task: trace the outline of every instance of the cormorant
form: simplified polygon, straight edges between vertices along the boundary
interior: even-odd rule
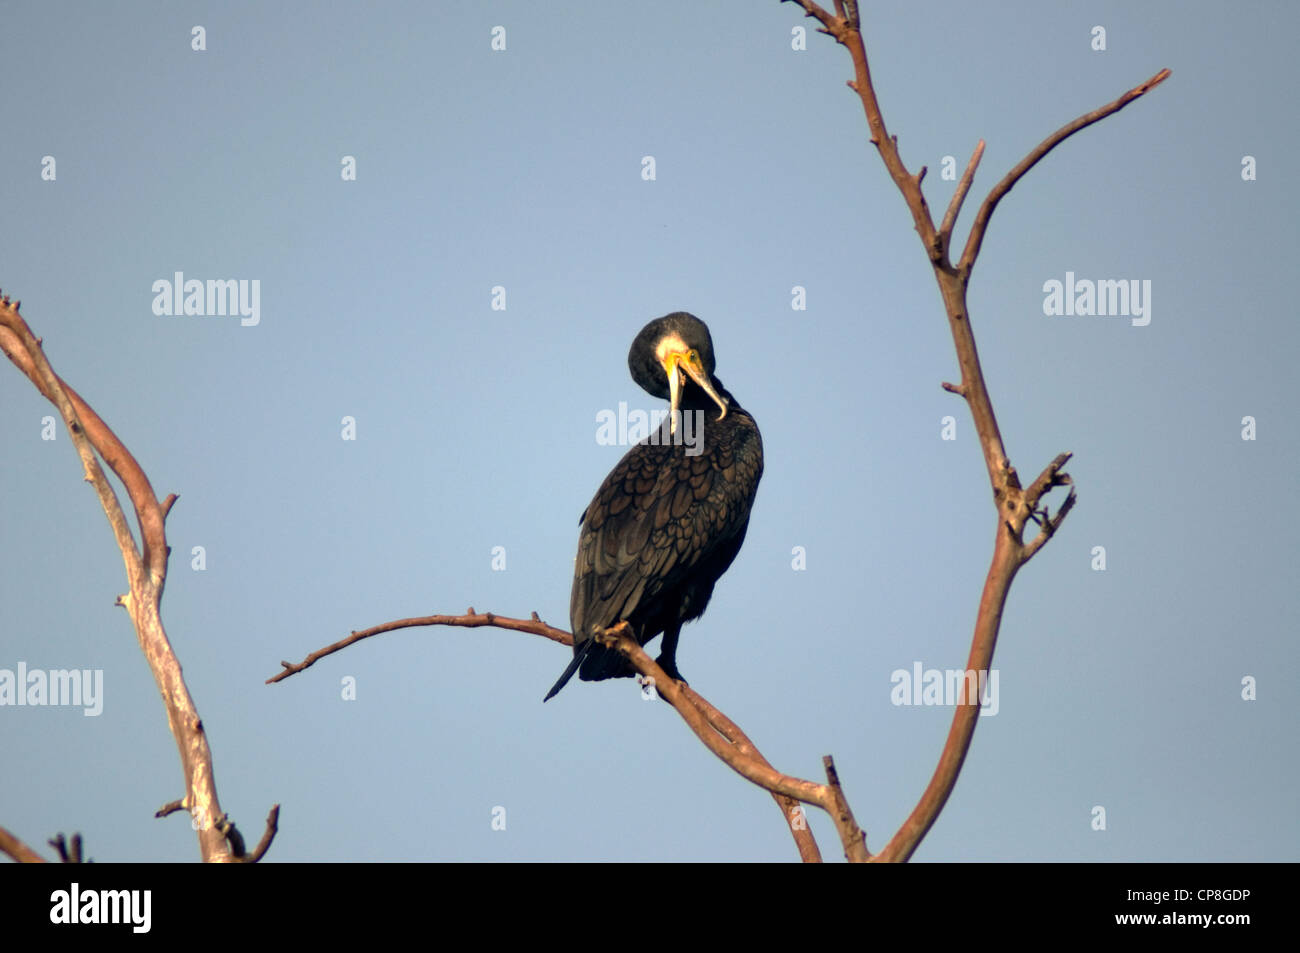
[[[649,322],[636,337],[627,358],[633,380],[653,396],[670,400],[670,412],[660,429],[632,448],[606,478],[583,514],[571,598],[570,615],[575,657],[544,700],[554,697],[577,670],[584,681],[633,676],[635,672],[619,651],[597,644],[592,634],[626,619],[641,646],[663,632],[664,638],[659,664],[673,678],[682,679],[674,658],[682,624],[703,614],[719,577],[727,570],[741,548],[763,466],[762,442],[756,423],[714,375],[715,359],[708,326],[690,313],[676,312]]]

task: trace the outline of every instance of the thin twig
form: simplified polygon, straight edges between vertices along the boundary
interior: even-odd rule
[[[991,191],[978,212],[967,241],[958,269],[967,282],[979,252],[987,225],[996,206],[1018,181],[1052,149],[1074,133],[1118,111],[1161,83],[1172,74],[1167,67],[1142,83],[1126,92],[1117,99],[1070,122],[1045,139],[1004,177]]]
[[[985,142],[982,138],[978,143],[952,197],[948,208],[939,230],[939,235],[942,242],[945,256],[950,245],[952,232],[967,194],[972,186],[975,174],[985,149]]]
[[[244,857],[244,863],[257,863],[264,857],[278,831],[278,819],[280,808],[280,804],[275,804],[270,811],[266,820],[266,828],[262,837],[252,853]]]
[[[66,864],[81,864],[86,862],[83,853],[83,839],[79,833],[74,833],[70,842],[61,832],[47,842],[58,854],[60,862]]]
[[[566,631],[555,628],[542,621],[535,611],[528,620],[500,616],[493,613],[476,613],[471,606],[464,615],[435,615],[403,619],[381,624],[364,630],[355,630],[347,637],[311,653],[300,663],[281,662],[282,671],[266,680],[266,685],[278,682],[306,669],[321,659],[367,638],[398,629],[430,626],[493,627],[536,634],[568,646],[573,644],[572,635]]]

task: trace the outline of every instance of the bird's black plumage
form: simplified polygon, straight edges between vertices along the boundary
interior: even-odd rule
[[[642,646],[662,632],[665,638],[659,663],[671,677],[681,678],[674,659],[681,625],[703,614],[717,581],[740,551],[763,466],[762,442],[756,423],[714,375],[715,361],[708,327],[695,316],[680,311],[652,321],[636,337],[627,359],[633,379],[653,396],[671,399],[682,415],[675,424],[672,412],[657,433],[633,447],[606,478],[580,520],[581,529],[570,606],[575,658],[545,698],[555,695],[577,670],[584,681],[629,676],[635,674],[622,655],[593,641],[593,633],[626,620]]]

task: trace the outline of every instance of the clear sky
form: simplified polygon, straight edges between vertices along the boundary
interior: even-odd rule
[[[569,651],[538,638],[498,630],[416,629],[373,638],[275,687],[263,680],[356,627],[473,607],[565,626],[579,515],[623,451],[596,441],[600,411],[657,406],[628,377],[626,349],[648,319],[686,309],[710,324],[722,380],[760,423],[767,461],[744,549],[677,653],[681,670],[787,773],[815,779],[830,752],[872,849],[880,849],[918,800],[941,751],[952,709],[891,702],[895,671],[963,668],[996,526],[984,466],[965,405],[939,386],[959,375],[941,303],[906,208],[870,144],[846,53],[788,3],[699,4],[5,4],[0,92],[0,287],[17,298],[52,362],[137,454],[160,496],[176,491],[164,619],[211,739],[222,805],[254,842],[272,802],[284,806],[271,860],[794,860],[796,851],[770,798],[714,759],[665,704],[645,702],[633,682],[575,683],[541,705]],[[916,860],[1298,860],[1295,678],[1298,665],[1296,319],[1295,4],[954,2],[862,4],[868,51],[886,119],[938,218],[978,138],[989,143],[957,236],[993,183],[1049,132],[1169,66],[1173,78],[1128,109],[1071,139],[1021,181],[996,212],[970,287],[971,315],[1008,452],[1025,479],[1069,449],[1079,506],[1014,584],[997,647],[998,713],[982,718],[961,780]],[[175,747],[125,612],[112,604],[126,584],[109,529],[63,429],[42,440],[48,406],[7,362],[0,369],[0,668],[102,670],[102,713],[66,707],[0,707],[0,823],[39,849],[55,832],[81,831],[95,860],[195,860],[198,848],[185,816],[151,816],[184,791]],[[155,282],[184,278],[257,281],[257,317],[155,314]],[[1048,282],[1137,280],[1147,317],[1044,314]],[[815,812],[811,820],[827,858],[839,857],[833,828]]]

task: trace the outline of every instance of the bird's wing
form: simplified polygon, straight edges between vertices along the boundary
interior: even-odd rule
[[[606,478],[586,512],[577,555],[570,613],[577,643],[586,642],[594,626],[606,627],[630,616],[640,606],[677,582],[706,556],[744,530],[761,468],[761,454],[756,465],[741,463],[740,442],[758,436],[756,431],[729,431],[705,452],[691,457],[682,445],[642,443],[632,448]]]

